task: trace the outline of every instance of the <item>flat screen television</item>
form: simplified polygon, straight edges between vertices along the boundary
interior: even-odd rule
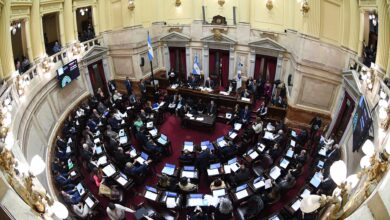
[[[77,78],[80,74],[77,59],[74,60],[57,69],[57,77],[59,81],[61,89],[62,88],[63,88]]]
[[[367,138],[369,134],[369,132],[372,122],[372,116],[364,96],[361,96],[354,116],[353,119],[353,150],[354,152],[359,150],[359,149]]]

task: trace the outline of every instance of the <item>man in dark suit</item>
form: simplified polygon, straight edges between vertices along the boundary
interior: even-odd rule
[[[220,152],[220,157],[227,160],[228,159],[235,156],[237,149],[236,145],[231,141],[229,141],[225,147],[221,148],[219,152]]]
[[[243,124],[245,124],[249,122],[251,111],[250,113],[249,107],[247,104],[244,109],[241,113],[241,115],[240,119]]]
[[[232,184],[237,185],[239,185],[249,180],[250,178],[250,172],[248,168],[243,164],[242,165],[241,163],[240,168],[232,177],[231,180]]]
[[[150,161],[147,161],[143,164],[139,164],[138,162],[130,163],[132,162],[127,162],[125,167],[124,172],[125,174],[131,176],[136,177],[140,175],[144,175],[146,174],[148,169],[148,164],[152,161],[148,160]]]
[[[66,188],[68,189],[73,188],[75,187],[73,183],[72,182],[71,178],[67,177],[56,171],[54,172],[55,178],[55,180],[58,185],[62,188]]]
[[[116,88],[116,84],[114,80],[110,80],[112,81],[109,81],[109,89],[111,94],[114,94],[115,91],[117,87]]]
[[[204,87],[212,89],[214,88],[214,82],[208,77],[205,82],[204,85]]]
[[[211,116],[214,116],[216,114],[217,110],[217,108],[213,100],[211,100],[210,105],[209,104],[206,111],[206,115],[207,114]]]
[[[312,141],[315,136],[318,130],[320,129],[322,122],[319,116],[317,116],[313,118],[310,123],[311,127],[310,139],[311,139]]]
[[[210,151],[207,147],[207,149],[203,150],[198,156],[196,160],[196,166],[199,170],[201,174],[202,173],[206,172],[208,164],[209,164],[210,156]]]
[[[304,164],[307,158],[306,151],[307,150],[301,150],[300,154],[295,156],[296,161],[302,164]]]
[[[129,77],[126,77],[125,84],[128,94],[128,95],[132,94],[132,85],[130,80]]]
[[[57,136],[57,140],[56,143],[57,147],[58,147],[62,150],[66,150],[67,147],[67,143],[59,136]]]

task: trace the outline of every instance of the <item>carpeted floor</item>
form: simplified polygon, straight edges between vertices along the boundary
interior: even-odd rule
[[[162,162],[155,165],[155,170],[159,175],[165,163],[170,163],[179,165],[178,158],[180,155],[184,141],[193,141],[195,145],[205,140],[214,141],[219,137],[227,134],[231,127],[232,126],[217,122],[213,132],[205,132],[196,130],[189,128],[182,128],[180,125],[180,119],[177,117],[172,115],[166,114],[165,121],[159,129],[160,133],[167,135],[172,144],[173,152],[171,156],[163,158]],[[306,184],[306,180],[310,172],[307,172],[311,169],[312,159],[309,158],[304,167],[303,173],[297,180],[295,187],[291,189],[281,197],[280,201],[270,206],[266,206],[260,218],[262,219],[274,213],[279,211],[288,203],[297,196],[302,187]],[[125,205],[131,207],[132,207],[144,201],[144,198],[138,195],[144,189],[144,185],[135,187],[133,191],[126,193]],[[99,196],[97,187],[95,186],[91,177],[84,169],[83,173],[85,178],[84,182],[90,190],[98,199],[102,207],[107,207],[108,199],[104,197]],[[209,187],[207,183],[204,179],[200,179],[199,192],[202,193],[210,193]],[[152,172],[145,182],[145,185],[155,186],[157,182],[157,177]],[[105,208],[104,208],[101,215],[98,215],[95,219],[99,219],[110,220],[105,213]],[[133,136],[132,141],[139,152],[141,150],[137,142]],[[180,219],[186,219],[185,212],[180,212]],[[129,219],[135,219],[132,214],[129,213],[125,216]]]

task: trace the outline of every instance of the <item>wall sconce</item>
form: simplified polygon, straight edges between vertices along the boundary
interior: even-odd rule
[[[182,3],[181,0],[176,0],[175,2],[175,6],[178,7],[180,7]]]
[[[273,8],[273,1],[271,0],[267,0],[266,6],[268,10],[272,10]]]
[[[135,9],[135,4],[134,0],[129,0],[128,3],[128,9],[132,11]]]
[[[310,9],[310,7],[307,0],[303,0],[305,1],[303,2],[301,8],[301,12],[304,14],[308,13]]]
[[[218,3],[222,8],[225,3],[225,0],[218,0]]]

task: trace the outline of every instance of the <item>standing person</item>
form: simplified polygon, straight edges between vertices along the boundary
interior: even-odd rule
[[[126,77],[125,84],[129,97],[132,93],[132,85],[130,80],[129,77]]]
[[[265,99],[265,103],[267,106],[271,98],[272,94],[272,84],[268,81],[267,81],[264,86],[264,93]]]
[[[146,86],[144,80],[141,80],[140,83],[141,99],[141,104],[143,104],[146,100]]]
[[[108,207],[106,209],[107,214],[111,220],[124,220],[125,218],[125,212],[127,212],[134,213],[135,211],[129,208],[123,206],[119,204],[115,204],[111,202],[108,205]]]
[[[109,81],[109,90],[112,95],[113,95],[116,89],[116,84],[114,80],[110,80],[112,81]]]
[[[320,128],[322,123],[322,121],[319,116],[317,116],[313,118],[310,123],[311,126],[310,139],[313,140],[317,132]]]

